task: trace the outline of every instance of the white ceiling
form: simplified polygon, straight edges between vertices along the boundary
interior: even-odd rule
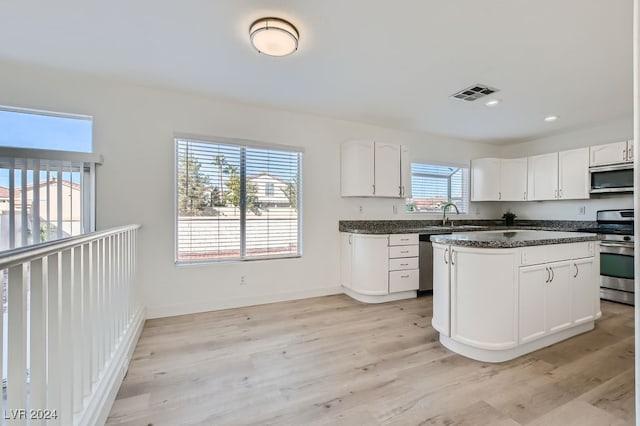
[[[232,100],[403,129],[428,132],[472,140],[499,143],[516,142],[632,116],[632,0],[409,0],[383,1],[361,0],[205,0],[157,1],[7,0],[0,2],[0,60],[24,62],[198,92]],[[290,20],[301,32],[299,51],[289,57],[277,58],[260,55],[249,44],[248,27],[257,17],[275,16]],[[502,89],[496,96],[504,101],[496,108],[487,108],[482,100],[467,103],[448,96],[476,82]],[[542,118],[550,113],[561,116],[555,123],[545,123]]]

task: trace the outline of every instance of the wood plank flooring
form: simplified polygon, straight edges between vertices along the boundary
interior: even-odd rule
[[[474,361],[452,353],[439,344],[435,330],[431,327],[432,299],[428,297],[375,305],[362,304],[343,295],[325,297],[147,321],[125,379],[108,419],[107,425],[424,425],[516,426],[521,425],[632,425],[634,421],[634,364],[633,307],[602,301],[603,317],[597,321],[595,330],[505,363],[493,364]]]

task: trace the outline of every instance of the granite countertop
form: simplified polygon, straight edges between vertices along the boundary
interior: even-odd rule
[[[466,232],[443,235],[432,235],[430,239],[433,242],[458,246],[481,248],[511,248],[541,245],[594,241],[598,239],[597,234],[573,232],[551,231],[531,230],[516,229],[512,230],[500,230],[480,232]]]
[[[503,220],[467,220],[458,222],[453,226],[442,226],[441,221],[435,220],[359,220],[355,221],[339,221],[339,232],[370,234],[394,234],[415,233],[426,235],[449,234],[453,232],[464,232],[494,230],[502,230],[525,229],[532,230],[565,231],[569,232],[584,228],[596,227],[596,221],[556,221],[544,220],[534,221],[530,220],[524,221],[516,221],[515,226],[505,226]]]

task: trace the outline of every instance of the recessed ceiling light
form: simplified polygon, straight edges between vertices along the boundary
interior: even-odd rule
[[[554,115],[549,115],[550,116],[546,116],[544,119],[545,122],[553,122],[557,120],[558,118],[558,116]]]
[[[298,47],[299,34],[296,28],[291,23],[279,18],[261,18],[252,23],[250,27],[250,35],[251,43],[258,52],[271,56],[286,56],[296,51]]]
[[[492,99],[486,102],[485,103],[486,106],[491,107],[497,106],[501,101],[502,100],[496,99]]]

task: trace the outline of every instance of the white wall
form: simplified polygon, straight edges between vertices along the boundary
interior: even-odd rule
[[[607,143],[633,139],[633,119],[629,118],[527,142],[503,147],[500,155],[506,158],[514,158]],[[607,195],[593,196],[588,200],[574,200],[502,203],[500,207],[502,212],[511,209],[520,219],[575,220],[595,220],[597,210],[626,208],[633,208],[633,198],[631,194],[617,196]],[[585,207],[585,215],[580,214],[580,207]]]
[[[164,316],[337,292],[339,280],[339,244],[338,221],[342,219],[403,219],[421,217],[403,214],[403,203],[396,200],[344,199],[339,196],[339,143],[350,138],[379,138],[409,144],[412,159],[446,162],[467,163],[471,158],[497,155],[496,147],[342,121],[227,102],[192,94],[140,86],[23,65],[0,63],[0,104],[90,115],[94,117],[94,150],[104,155],[105,164],[98,169],[98,227],[102,229],[129,223],[142,223],[139,245],[140,298],[147,305],[149,317]],[[303,164],[304,256],[297,259],[176,267],[174,261],[174,133],[183,133],[245,139],[305,147]],[[496,218],[496,204],[476,203],[472,208],[473,218]],[[241,275],[246,277],[246,285],[239,285]],[[393,214],[395,204],[401,213]]]

